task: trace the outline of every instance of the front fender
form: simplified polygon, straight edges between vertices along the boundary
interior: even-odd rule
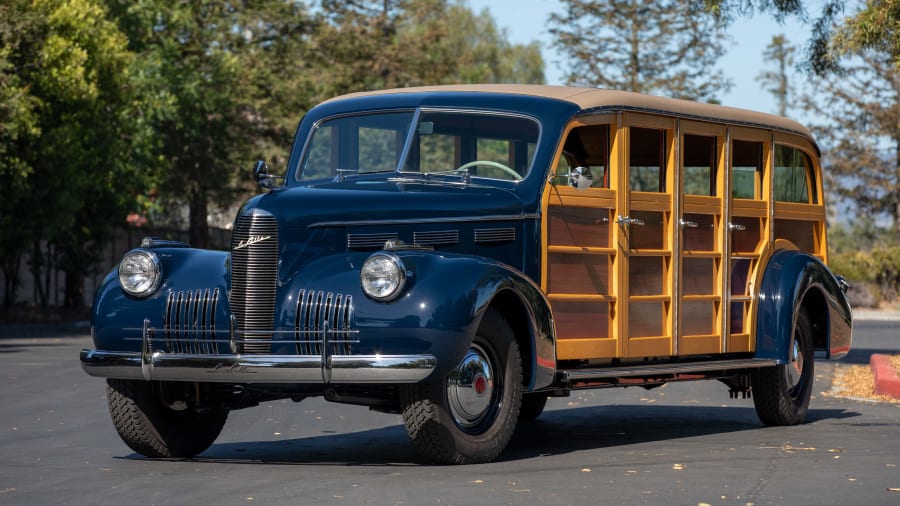
[[[194,298],[199,290],[201,298],[209,291],[206,309],[208,315],[206,319],[209,323],[219,323],[214,326],[227,332],[229,316],[227,293],[227,265],[229,256],[227,252],[185,248],[153,248],[153,252],[158,256],[161,264],[162,278],[160,285],[154,294],[146,298],[138,299],[125,294],[120,286],[116,267],[106,276],[95,294],[91,317],[93,340],[97,349],[121,351],[141,351],[142,324],[145,318],[149,320],[152,327],[163,328],[169,293]]]
[[[280,300],[287,300],[287,294],[311,290],[352,296],[353,301],[354,325],[358,342],[353,345],[354,353],[365,354],[409,355],[426,353],[436,357],[438,364],[431,378],[442,377],[460,362],[471,344],[483,315],[492,304],[499,303],[517,334],[525,361],[526,383],[529,389],[544,388],[552,382],[555,368],[555,348],[549,304],[540,291],[527,276],[511,267],[486,258],[441,252],[414,250],[401,250],[390,252],[401,259],[406,269],[407,282],[402,292],[396,299],[381,303],[365,296],[360,287],[359,270],[367,255],[347,257],[337,255],[319,259],[290,281],[281,291]],[[278,326],[289,326],[294,319],[296,311],[292,305],[281,310]]]
[[[788,363],[792,336],[799,312],[805,306],[809,309],[812,321],[822,323],[823,333],[816,337],[816,348],[825,350],[827,357],[834,360],[841,358],[848,353],[852,339],[852,313],[848,302],[836,278],[819,259],[805,252],[790,250],[779,250],[773,254],[766,266],[758,295],[756,338],[756,357],[776,360],[780,364]]]

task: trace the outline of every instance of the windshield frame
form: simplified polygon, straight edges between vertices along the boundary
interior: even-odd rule
[[[420,106],[372,110],[363,110],[334,114],[318,119],[312,124],[304,141],[299,161],[294,172],[295,181],[302,182],[339,180],[345,177],[395,173],[402,176],[419,175],[426,179],[433,176],[462,177],[453,173],[456,167],[450,167],[445,171],[426,172],[405,170],[420,119],[424,113],[449,113],[524,119],[532,122],[537,128],[537,134],[534,143],[534,148],[528,160],[522,179],[516,180],[488,177],[475,174],[470,178],[488,181],[517,184],[528,178],[532,173],[543,136],[543,124],[537,116],[517,111],[460,107]],[[362,172],[354,171],[338,171],[337,175],[314,177],[304,177],[304,167],[308,163],[312,141],[316,133],[324,124],[341,118],[406,113],[412,113],[411,121],[406,133],[396,167],[392,170]]]

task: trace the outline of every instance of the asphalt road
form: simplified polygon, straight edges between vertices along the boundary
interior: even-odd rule
[[[649,391],[637,388],[588,391],[550,401],[547,411],[536,422],[522,425],[499,462],[469,466],[436,466],[421,463],[408,440],[399,416],[371,412],[364,408],[327,403],[319,399],[275,402],[232,413],[219,440],[207,451],[192,461],[149,460],[132,453],[118,438],[108,417],[102,380],[83,374],[77,352],[91,344],[87,337],[0,339],[0,504],[205,504],[216,505],[281,504],[687,504],[866,504],[900,504],[900,405],[828,397],[821,393],[830,388],[833,364],[817,361],[817,380],[807,425],[767,429],[758,422],[750,400],[728,398],[726,386],[714,381],[673,384]],[[847,362],[866,363],[871,352],[900,352],[900,322],[861,322],[856,326],[854,348]]]

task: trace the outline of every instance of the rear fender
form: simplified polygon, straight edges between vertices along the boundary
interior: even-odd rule
[[[828,268],[817,258],[805,252],[792,250],[779,250],[773,254],[766,265],[758,295],[756,335],[756,358],[775,359],[780,364],[788,363],[792,336],[799,312],[805,308],[814,328],[814,341],[816,349],[825,351],[827,358],[834,360],[844,357],[850,349],[852,337],[852,316],[850,306],[838,281]]]

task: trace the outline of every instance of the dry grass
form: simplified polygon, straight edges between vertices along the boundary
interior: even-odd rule
[[[891,403],[900,403],[900,399],[888,396],[874,394],[874,376],[871,366],[867,364],[860,365],[836,364],[832,386],[831,390],[823,394],[827,396],[840,397],[859,398]],[[900,370],[900,355],[891,355],[889,359],[895,370]]]

